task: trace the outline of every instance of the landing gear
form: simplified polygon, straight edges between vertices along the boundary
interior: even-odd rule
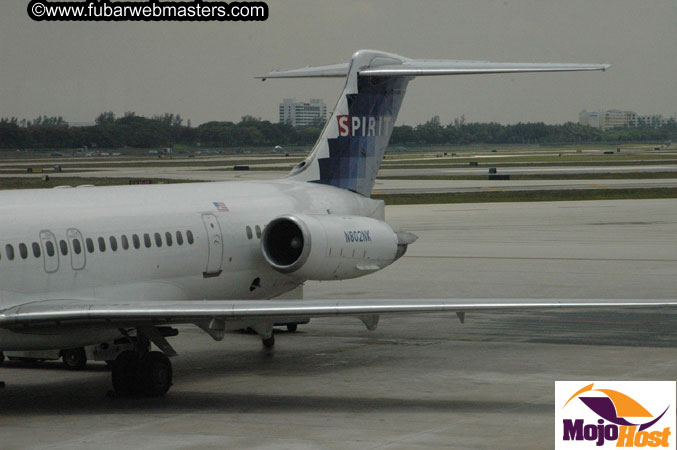
[[[274,348],[275,340],[273,327],[273,323],[267,322],[262,322],[252,325],[251,327],[260,337],[264,348],[267,350]]]
[[[112,382],[115,394],[123,396],[138,395],[156,397],[166,394],[172,385],[173,373],[172,366],[168,356],[175,356],[176,353],[164,336],[174,336],[178,334],[177,330],[166,327],[159,327],[147,326],[136,329],[136,336],[132,338],[125,329],[120,329],[121,334],[134,344],[136,350],[128,350],[121,352],[111,364],[112,368]],[[150,351],[152,341],[161,351]]]
[[[61,354],[63,365],[70,370],[80,370],[86,367],[87,362],[87,358],[86,353],[84,348],[80,347],[81,348],[77,348],[62,350]]]
[[[0,366],[2,366],[4,362],[5,358],[4,353],[2,352],[0,352]]]
[[[275,339],[274,334],[271,334],[270,337],[266,338],[262,338],[262,343],[265,349],[271,349],[274,347],[275,343]]]
[[[298,325],[297,323],[291,323],[286,325],[287,330],[291,333],[295,333],[297,331]]]
[[[134,351],[126,351],[119,354],[112,366],[112,380],[114,391],[120,395],[141,395],[155,397],[164,395],[172,385],[173,373],[171,363],[166,355],[157,351],[148,352],[142,355]]]
[[[166,394],[172,385],[173,375],[172,365],[169,359],[165,354],[156,351],[148,353],[141,359],[138,374],[138,381],[141,386],[141,392],[145,395],[153,397],[157,397]]]
[[[130,395],[134,393],[137,385],[136,380],[139,358],[139,353],[130,350],[120,353],[114,361],[112,367],[112,382],[114,391],[118,394],[123,395]]]

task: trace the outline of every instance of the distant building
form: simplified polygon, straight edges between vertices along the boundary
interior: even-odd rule
[[[598,111],[593,112],[589,112],[584,110],[579,113],[579,124],[596,128],[601,128],[601,119],[602,113]]]
[[[629,127],[636,126],[636,118],[637,114],[632,111],[608,110],[604,112],[603,120],[601,124],[604,130],[622,127]]]
[[[613,109],[612,110],[588,112],[584,110],[579,113],[579,124],[585,125],[604,130],[622,127],[659,127],[668,123],[669,118],[665,118],[661,115],[639,115],[633,111],[624,111]]]
[[[670,118],[665,118],[661,115],[637,115],[636,122],[636,126],[651,127],[656,128],[667,124]]]
[[[327,107],[323,100],[319,99],[310,99],[309,103],[298,102],[294,99],[284,99],[279,106],[279,119],[280,123],[287,123],[295,127],[300,126],[306,126],[315,123],[319,120],[326,121],[327,113]]]

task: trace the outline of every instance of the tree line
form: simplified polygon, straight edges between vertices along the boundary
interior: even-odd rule
[[[111,111],[99,114],[93,126],[71,126],[61,117],[41,116],[31,121],[14,118],[0,118],[0,149],[81,148],[147,148],[170,147],[177,144],[189,146],[224,147],[308,146],[313,144],[322,130],[323,123],[318,122],[306,127],[295,127],[282,123],[273,123],[250,116],[245,116],[237,123],[226,121],[212,121],[193,127],[188,119],[185,123],[181,115],[169,113],[148,118],[129,112],[118,118]],[[660,128],[639,127],[614,129],[605,131],[571,122],[555,125],[540,123],[521,123],[510,125],[503,125],[496,123],[466,123],[463,117],[446,124],[441,123],[439,117],[435,116],[423,124],[415,126],[401,125],[394,128],[390,146],[492,144],[543,144],[609,142],[659,142],[677,139],[677,125],[673,119]]]

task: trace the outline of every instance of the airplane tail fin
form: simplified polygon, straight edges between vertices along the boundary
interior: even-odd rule
[[[353,54],[349,63],[299,69],[270,73],[259,78],[263,79],[274,78],[346,77],[346,84],[333,112],[308,158],[293,168],[288,177],[295,180],[326,184],[350,190],[365,196],[370,195],[396,120],[408,83],[416,76],[569,71],[606,70],[609,65],[559,64],[502,63],[470,61],[409,59],[398,55],[372,50],[361,50]]]

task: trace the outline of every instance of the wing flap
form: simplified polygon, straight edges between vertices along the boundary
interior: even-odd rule
[[[0,313],[0,327],[7,328],[47,325],[85,325],[103,322],[113,324],[168,323],[191,323],[215,318],[226,320],[276,319],[299,316],[310,317],[354,316],[394,314],[456,312],[565,308],[588,309],[629,307],[634,308],[673,308],[677,306],[677,300],[579,299],[532,299],[526,300],[504,299],[348,299],[344,300],[327,300],[187,301],[124,303],[76,300],[53,300],[30,303],[10,308]]]

